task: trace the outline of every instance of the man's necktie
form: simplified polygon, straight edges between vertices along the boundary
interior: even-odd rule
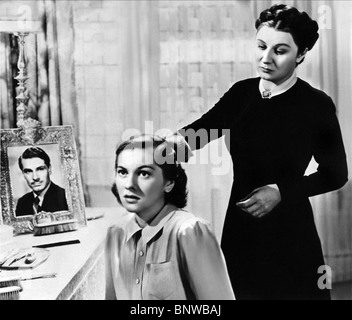
[[[41,209],[40,204],[39,206],[40,200],[38,196],[36,198],[35,196],[34,203],[35,213],[37,213],[41,211]]]

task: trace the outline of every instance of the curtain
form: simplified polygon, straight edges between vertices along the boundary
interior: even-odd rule
[[[75,128],[75,132],[78,132],[78,110],[76,101],[74,69],[74,32],[73,25],[72,4],[68,1],[54,1],[46,0],[38,2],[39,8],[43,21],[43,32],[39,33],[34,39],[32,45],[28,44],[28,48],[32,48],[28,53],[28,72],[30,76],[29,87],[31,93],[30,106],[35,108],[39,119],[43,125],[47,126],[67,124],[72,124]]]
[[[0,112],[1,116],[0,129],[4,127],[4,129],[13,127],[15,122],[15,113],[16,111],[14,102],[15,94],[13,89],[14,85],[14,76],[18,75],[13,73],[13,64],[10,62],[14,61],[13,59],[13,52],[11,52],[11,43],[15,43],[16,40],[14,36],[11,37],[10,34],[0,33]]]
[[[161,126],[174,131],[192,122],[212,107],[234,82],[256,75],[251,59],[252,53],[251,44],[253,40],[253,19],[248,1],[159,1],[160,28],[160,117]],[[184,165],[188,176],[188,188],[189,192],[187,209],[195,214],[209,221],[218,239],[221,239],[223,223],[229,199],[233,175],[231,158],[222,139],[214,141],[200,150],[195,152],[189,163]]]
[[[343,135],[348,161],[350,176],[352,168],[352,135],[351,126],[352,120],[350,87],[352,87],[351,70],[352,8],[351,3],[344,1],[309,1],[298,0],[280,2],[297,7],[301,11],[306,11],[312,18],[318,22],[320,29],[320,37],[314,48],[308,53],[305,62],[298,67],[298,76],[330,95],[335,103]],[[326,264],[332,268],[332,282],[338,282],[352,279],[352,238],[351,234],[352,226],[351,216],[352,208],[352,188],[350,180],[342,189],[310,198],[313,208],[318,231],[321,238]],[[252,1],[252,7],[255,18],[263,10],[276,2],[272,1]],[[313,159],[306,173],[312,173],[316,168],[316,164]]]
[[[68,1],[59,1],[43,0],[35,2],[39,9],[42,20],[43,31],[36,34],[30,34],[25,37],[25,56],[28,79],[27,86],[29,99],[28,104],[28,116],[39,119],[44,126],[71,124],[77,128],[78,124],[77,117],[78,110],[75,97],[74,80],[74,36],[72,16],[72,4]],[[14,93],[16,84],[13,79],[19,71],[11,68],[17,65],[18,49],[17,38],[12,35],[0,34],[0,41],[1,67],[0,71],[1,83],[1,111],[2,127],[16,127],[15,111]]]
[[[159,75],[159,56],[158,1],[118,1],[119,32],[120,62],[121,69],[120,76],[120,102],[123,109],[130,111],[122,113],[124,130],[136,129],[144,133],[147,121],[153,121],[154,129],[159,126],[159,95],[158,91]]]
[[[351,124],[352,120],[350,87],[352,87],[351,72],[351,64],[352,8],[351,3],[343,1],[313,1],[311,9],[320,23],[321,30],[319,43],[314,57],[319,57],[315,61],[315,68],[318,72],[312,74],[312,80],[316,82],[320,88],[329,94],[335,102],[343,136],[347,155],[349,171],[349,177],[351,177],[352,163],[352,145]],[[352,280],[352,238],[351,234],[352,226],[351,214],[352,210],[352,186],[350,180],[342,189],[312,198],[312,204],[315,211],[315,217],[322,240],[326,263],[333,269],[332,279],[334,282]]]

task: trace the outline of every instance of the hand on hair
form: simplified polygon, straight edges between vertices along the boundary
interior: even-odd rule
[[[178,133],[173,133],[175,134],[170,134],[163,137],[168,143],[172,144],[176,152],[177,156],[177,161],[187,163],[189,159],[193,156],[193,153],[189,145],[185,139],[182,135]]]

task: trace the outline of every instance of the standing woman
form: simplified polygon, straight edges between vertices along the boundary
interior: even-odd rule
[[[237,299],[330,299],[330,290],[318,287],[319,276],[318,268],[325,264],[320,241],[315,224],[309,197],[328,192],[342,187],[347,182],[347,166],[345,152],[334,103],[329,96],[296,76],[296,68],[304,59],[307,52],[312,49],[318,38],[318,24],[305,13],[285,5],[275,5],[261,13],[256,23],[256,64],[259,77],[248,79],[235,83],[213,108],[197,120],[179,131],[188,141],[192,150],[202,148],[196,139],[191,139],[186,133],[194,130],[229,129],[230,133],[225,138],[233,160],[234,176],[232,191],[225,220],[221,245],[225,255],[232,284]],[[319,165],[315,174],[304,175],[312,156]]]

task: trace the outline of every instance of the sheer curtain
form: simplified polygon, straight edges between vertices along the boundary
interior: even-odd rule
[[[74,45],[74,34],[72,18],[72,4],[68,1],[41,0],[36,2],[42,19],[43,31],[36,34],[29,34],[25,39],[25,55],[27,66],[27,73],[29,77],[27,84],[29,98],[28,105],[28,115],[41,121],[44,126],[53,125],[71,124],[76,127],[78,126],[74,84],[74,63],[73,59]],[[17,75],[18,70],[11,70],[17,61],[18,56],[16,38],[7,34],[1,34],[0,42],[1,66],[1,118],[3,127],[16,127],[14,100],[16,83],[12,78]]]
[[[120,67],[121,65],[119,95],[122,108],[129,111],[124,112],[121,119],[125,130],[136,129],[143,132],[147,121],[153,121],[156,130],[159,124],[159,96],[158,92],[159,74],[159,52],[158,47],[159,43],[158,14],[158,1],[118,1],[119,37],[120,59]]]
[[[15,41],[14,37],[12,37],[8,34],[0,33],[0,109],[1,117],[0,128],[4,129],[13,127],[15,120],[15,113],[14,98],[13,89],[14,81],[13,77],[18,74],[13,72],[12,67],[11,60],[12,62],[11,42]]]
[[[314,70],[311,74],[312,80],[332,97],[335,102],[343,136],[349,165],[349,177],[351,177],[352,163],[352,135],[351,128],[352,118],[351,105],[352,101],[350,91],[352,84],[352,67],[351,63],[352,35],[352,6],[350,2],[342,1],[313,1],[311,9],[321,23],[321,38],[314,54]],[[326,262],[333,270],[333,281],[352,280],[352,238],[351,234],[352,224],[351,214],[352,210],[352,185],[350,180],[346,186],[337,191],[312,198],[312,204],[316,214],[315,216],[322,240]]]
[[[52,125],[73,124],[77,132],[78,120],[78,112],[75,93],[74,62],[74,33],[72,17],[72,4],[68,1],[54,1],[47,0],[37,2],[43,19],[43,32],[38,34],[35,40],[35,44],[27,47],[32,48],[32,52],[28,52],[28,70],[30,78],[31,104],[35,107],[39,118],[43,125]]]
[[[251,45],[254,36],[252,15],[248,1],[159,1],[160,27],[160,119],[162,127],[176,130],[198,118],[215,104],[220,97],[228,90],[233,83],[241,79],[254,76],[255,72],[252,62],[253,51]],[[189,202],[187,209],[199,216],[206,219],[211,223],[216,235],[220,240],[233,177],[231,159],[222,139],[213,142],[202,149],[195,152],[193,157],[185,167],[188,176]]]

